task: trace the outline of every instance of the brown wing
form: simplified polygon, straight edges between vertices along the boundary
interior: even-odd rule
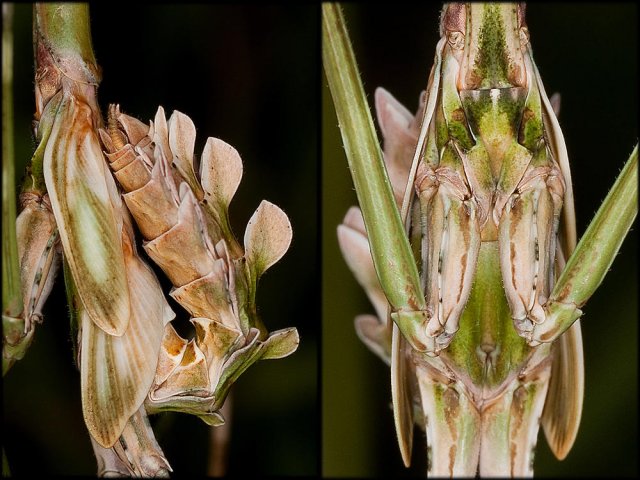
[[[545,435],[552,451],[559,460],[565,458],[575,441],[581,417],[584,392],[584,369],[582,340],[580,322],[576,321],[572,327],[560,337],[554,346],[553,359],[549,388],[541,420]],[[555,114],[541,82],[539,73],[534,63],[536,79],[543,103],[542,107],[545,129],[554,156],[558,162],[565,181],[565,193],[563,213],[561,220],[557,250],[557,272],[563,271],[565,262],[574,250],[576,243],[575,213],[571,180],[566,145]]]

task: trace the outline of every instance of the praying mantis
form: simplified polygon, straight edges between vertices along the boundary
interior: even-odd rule
[[[371,64],[376,66],[371,68],[376,68],[379,70],[385,72],[382,74],[384,77],[385,73],[388,77],[400,77],[398,65],[402,65],[402,61],[392,55],[390,55],[388,59],[383,57],[381,58],[376,58],[376,62],[375,62]],[[537,38],[535,34],[535,31],[532,26],[532,44],[535,52],[538,52],[536,57],[540,63],[544,61],[541,57],[540,51],[536,47],[537,44],[535,39]],[[398,21],[396,17],[392,15],[387,16],[387,12],[385,12],[384,19],[384,21],[390,25],[394,25],[394,21]],[[407,45],[411,45],[411,42],[407,43],[408,42],[408,38],[413,38],[410,34],[406,34],[410,37],[402,37],[399,42],[405,50]],[[415,19],[416,25],[419,24],[421,25],[425,23],[424,16],[419,15],[415,15],[411,18]],[[594,335],[598,336],[598,341],[600,342],[602,341],[601,332],[602,328],[595,327]],[[586,402],[589,402],[589,395],[590,395],[589,391],[591,383],[593,383],[588,380],[587,381],[587,387],[586,394],[587,398]],[[384,65],[387,64],[394,65],[393,69],[392,67],[386,70],[380,68],[380,65]],[[635,288],[629,290],[629,295],[635,298],[635,294],[636,290]],[[392,441],[388,443],[391,444],[386,448],[395,448],[392,444],[396,442],[395,441],[392,436]],[[587,318],[589,318],[589,303],[586,308],[587,310],[587,316],[583,324],[584,325],[587,320],[586,319]],[[371,84],[370,81],[366,80],[370,77],[365,76],[366,74],[367,73],[363,73],[364,79],[365,77],[365,82]],[[614,176],[616,172],[617,174],[617,169],[622,165],[622,161],[621,160],[617,168],[614,168]],[[416,28],[412,29],[408,23],[407,26],[407,30],[410,31],[416,31]],[[572,467],[567,467],[573,472],[574,472],[576,468],[575,463]],[[596,322],[597,326],[601,327],[602,324],[596,320],[595,315],[594,318],[593,316],[595,322]],[[356,55],[359,50],[359,46],[357,43],[355,47]],[[600,200],[606,191],[606,188],[605,188],[600,195]],[[420,88],[424,88],[424,79],[425,75],[423,74],[422,80],[423,84]],[[633,135],[634,131],[634,128],[630,128],[630,135]],[[632,385],[630,394],[633,398],[632,394],[634,389],[633,384]],[[562,122],[563,117],[561,112],[560,116],[560,120],[563,126],[564,125]],[[345,126],[344,125],[345,122],[343,118],[341,118],[341,125]],[[578,434],[578,440],[579,438],[577,445],[580,445],[580,434]],[[566,462],[571,462],[571,456],[570,454]],[[625,153],[623,149],[621,156],[621,158],[624,158]],[[380,462],[381,464],[386,462],[389,459],[385,457],[385,460]],[[576,168],[575,163],[572,163],[573,168],[574,172]],[[632,317],[634,312],[633,309],[629,316]],[[371,31],[376,31],[375,26],[373,26]],[[409,21],[405,16],[404,22],[409,22]],[[414,105],[415,107],[416,103],[415,100],[413,100],[414,103],[408,105]],[[584,463],[584,458],[582,461],[578,461],[577,463]],[[578,205],[578,209],[580,209],[580,205],[577,201],[576,204]],[[631,82],[630,84],[631,86],[635,85],[635,83]],[[355,24],[358,26],[362,29],[362,25]],[[544,80],[546,81],[545,79],[544,72],[542,75]],[[635,348],[635,345],[631,345],[630,348]],[[587,366],[587,375],[589,375],[589,371]],[[631,320],[625,324],[632,323],[632,320]],[[331,442],[327,441],[326,445],[329,445],[330,443]],[[440,440],[437,438],[434,440],[436,442]],[[347,19],[353,18],[352,17],[347,16]],[[545,442],[539,441],[540,445],[541,444]],[[328,154],[325,154],[325,158],[327,158]],[[631,432],[631,435],[633,439],[633,432]],[[414,109],[414,107],[409,107],[410,109]],[[634,276],[632,272],[631,274],[632,278]],[[337,472],[337,469],[332,471]],[[398,24],[403,24],[400,22],[398,22]],[[326,37],[325,39],[325,46],[326,44]],[[411,57],[412,53],[408,55]],[[634,412],[635,411],[635,407],[633,407]],[[548,16],[550,12],[548,12],[547,16]],[[426,441],[429,441],[428,437]],[[354,18],[358,18],[359,17],[354,17]],[[632,104],[635,105],[635,102]],[[432,18],[436,18],[435,16]],[[385,39],[388,37],[384,37]],[[636,57],[632,57],[630,58],[634,58]],[[566,68],[566,64],[564,67]],[[628,154],[628,150],[626,153]],[[370,433],[371,429],[369,429]],[[636,439],[636,443],[637,445],[637,441]],[[599,351],[598,356],[600,353]],[[336,322],[339,323],[341,322]],[[579,448],[581,447],[576,447]],[[592,474],[592,469],[591,472]]]

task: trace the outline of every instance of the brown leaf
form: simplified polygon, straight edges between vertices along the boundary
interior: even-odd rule
[[[244,235],[245,257],[248,263],[255,273],[256,281],[261,275],[265,271],[282,257],[289,247],[292,237],[292,229],[287,215],[277,206],[267,201],[263,200],[249,221]]]

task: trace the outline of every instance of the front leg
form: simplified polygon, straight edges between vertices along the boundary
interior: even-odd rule
[[[553,169],[548,174],[535,176],[532,169],[528,172],[505,209],[500,224],[501,259],[504,283],[517,331],[533,346],[554,341],[568,329],[582,314],[581,308],[597,289],[611,265],[637,213],[637,145],[627,163],[559,277],[552,291],[548,294],[551,284],[543,281],[548,275],[552,275],[553,255],[555,248],[551,248],[553,232],[547,217],[546,231],[542,217],[545,196],[554,197]],[[518,250],[514,246],[515,237],[512,233],[516,224],[523,225],[528,224],[529,240],[518,244]],[[533,263],[517,262],[524,257],[529,258]],[[548,187],[545,194],[544,180]],[[535,265],[526,268],[522,265]]]
[[[527,339],[533,347],[542,342],[552,342],[565,332],[582,314],[580,308],[584,305],[599,286],[610,267],[637,214],[638,167],[637,163],[638,148],[637,144],[626,164],[567,263],[555,286],[545,307],[546,319],[535,327]]]
[[[547,301],[554,279],[554,268],[557,233],[564,192],[564,183],[558,169],[553,166],[552,162],[545,159],[547,152],[543,147],[532,163],[525,172],[517,187],[507,200],[500,217],[498,236],[501,269],[505,293],[509,304],[515,328],[519,335],[527,338],[533,330],[534,326],[545,321],[546,313],[543,307]]]
[[[465,180],[464,173],[446,164],[433,168],[421,163],[417,170],[416,185],[421,210],[423,275],[426,281],[425,290],[428,320],[426,326],[427,337],[434,338],[435,354],[447,347],[458,329],[459,321],[470,293],[473,282],[481,240],[476,203]],[[447,152],[452,153],[452,149],[447,147],[443,158],[447,158]]]

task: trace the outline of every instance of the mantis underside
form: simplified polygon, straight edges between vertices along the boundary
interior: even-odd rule
[[[342,94],[351,73],[345,64],[353,60],[343,43],[346,33],[337,7],[325,5],[323,57],[362,210],[351,209],[337,232],[345,259],[373,302],[378,316],[356,317],[356,329],[363,342],[391,365],[394,413],[402,457],[408,465],[414,420],[427,434],[429,474],[448,476],[465,475],[531,475],[540,418],[553,452],[562,459],[572,446],[579,424],[583,392],[582,347],[576,307],[589,298],[575,285],[565,288],[560,299],[556,279],[573,270],[564,266],[575,245],[575,228],[568,158],[562,134],[532,57],[522,5],[446,4],[441,17],[441,36],[429,82],[415,117],[384,90],[376,91],[376,107],[385,145],[384,154],[389,183],[374,160],[376,147],[366,150],[366,140],[358,143],[354,130],[367,128],[367,121],[352,112],[367,106],[356,93]],[[635,216],[634,199],[629,207],[628,227]],[[633,155],[628,170],[632,177],[637,167]],[[342,70],[340,81],[331,74]]]

